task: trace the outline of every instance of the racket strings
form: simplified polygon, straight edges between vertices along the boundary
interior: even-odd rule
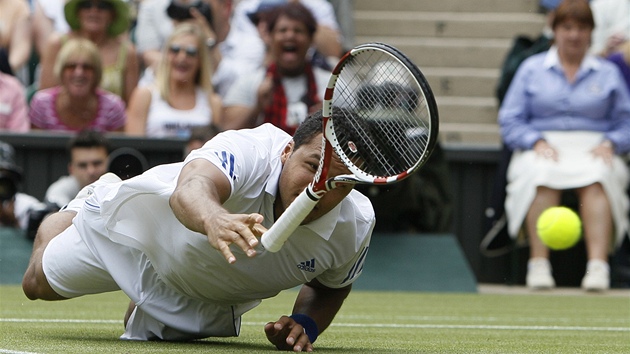
[[[425,98],[418,82],[412,73],[402,64],[390,55],[379,51],[369,50],[360,53],[347,62],[339,73],[333,97],[333,109],[342,109],[346,120],[351,129],[337,129],[338,123],[335,119],[335,135],[344,153],[357,168],[370,175],[379,177],[394,176],[414,168],[425,155],[429,141],[430,123],[430,114]]]

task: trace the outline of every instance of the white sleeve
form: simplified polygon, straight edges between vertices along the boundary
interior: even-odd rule
[[[206,159],[221,170],[230,182],[231,188],[230,197],[244,189],[248,189],[263,182],[271,167],[270,161],[275,153],[270,142],[276,140],[279,129],[274,127],[273,130],[260,127],[255,129],[229,130],[219,134],[198,149],[191,152],[185,159],[185,163],[198,158]],[[289,136],[282,132],[283,136]]]

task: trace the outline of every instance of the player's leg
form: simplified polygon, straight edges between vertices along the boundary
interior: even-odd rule
[[[538,289],[555,288],[555,282],[552,276],[551,266],[549,262],[549,249],[542,242],[538,236],[536,226],[538,218],[543,211],[548,208],[559,204],[561,197],[561,191],[545,187],[538,187],[536,193],[535,197],[526,216],[526,230],[528,237],[530,248],[530,256],[527,269],[526,284],[529,288]]]
[[[607,196],[601,184],[596,183],[577,190],[580,203],[580,212],[582,220],[588,260],[586,272],[581,285],[584,289],[596,291],[607,290],[610,286],[610,269],[608,263],[608,254],[610,247],[613,229],[613,221],[611,207]]]
[[[76,213],[74,212],[57,212],[44,219],[41,224],[38,230],[34,241],[32,253],[28,266],[23,278],[22,285],[25,295],[32,300],[38,299],[49,300],[61,300],[65,298],[55,292],[50,286],[43,271],[42,262],[44,251],[52,239],[58,235],[72,224],[72,220]]]

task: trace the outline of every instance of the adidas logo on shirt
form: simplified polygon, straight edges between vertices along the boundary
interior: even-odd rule
[[[309,261],[301,262],[301,263],[296,266],[301,270],[309,272],[315,272],[315,260],[314,258]]]

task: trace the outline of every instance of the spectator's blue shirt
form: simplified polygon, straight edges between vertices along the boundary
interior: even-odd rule
[[[506,145],[512,149],[531,149],[536,141],[542,138],[542,131],[597,131],[605,133],[605,138],[613,142],[617,153],[630,152],[630,95],[617,66],[603,59],[588,54],[584,59],[577,73],[575,82],[571,83],[567,81],[560,63],[556,47],[552,47],[549,51],[534,55],[523,62],[517,71],[499,111],[499,123],[502,137]]]

